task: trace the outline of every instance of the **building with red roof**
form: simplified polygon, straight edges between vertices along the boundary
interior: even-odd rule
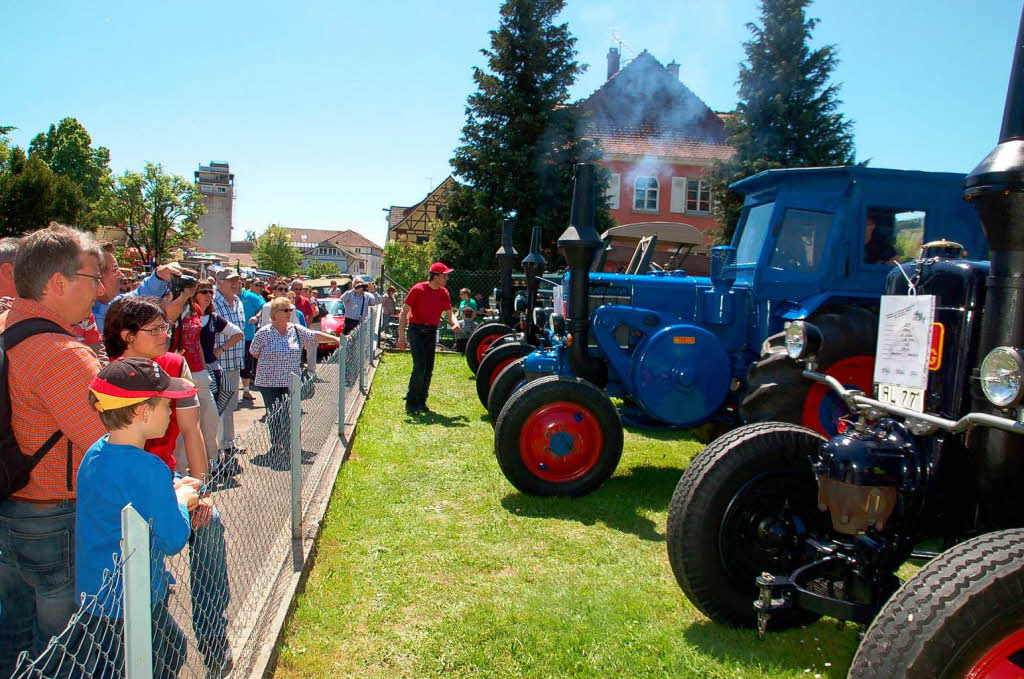
[[[711,243],[707,233],[719,227],[712,216],[708,182],[702,176],[715,160],[726,160],[734,151],[727,143],[723,118],[729,115],[715,113],[679,79],[679,65],[673,62],[665,66],[645,50],[620,69],[620,51],[611,47],[608,56],[607,80],[599,89],[578,104],[584,117],[582,136],[599,141],[603,154],[600,163],[612,173],[606,190],[612,216],[618,224],[652,221],[690,224],[705,233],[705,246],[696,249],[705,254]]]

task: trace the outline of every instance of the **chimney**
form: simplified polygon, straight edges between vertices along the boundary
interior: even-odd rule
[[[679,78],[679,71],[680,65],[673,60],[673,61],[669,63],[666,67],[669,72],[677,79]]]
[[[609,50],[607,57],[607,79],[611,79],[619,70],[620,66],[620,53],[619,48],[611,47]]]

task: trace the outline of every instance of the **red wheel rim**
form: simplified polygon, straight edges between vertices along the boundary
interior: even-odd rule
[[[967,679],[1018,679],[1024,675],[1024,630],[1020,630],[1005,638],[988,651],[971,669],[967,675]]]
[[[481,339],[480,343],[477,345],[476,356],[478,363],[482,360],[484,355],[493,343],[499,338],[503,336],[503,334],[491,334],[493,335],[488,335]]]
[[[521,457],[528,470],[541,480],[553,483],[566,483],[585,476],[598,463],[603,443],[602,432],[596,417],[586,408],[574,402],[557,401],[543,406],[533,411],[527,418],[520,433],[519,446]]]
[[[491,373],[489,377],[489,387],[493,388],[494,383],[504,368],[516,360],[518,358],[511,358],[501,361]]]
[[[839,430],[839,420],[848,414],[848,410],[840,398],[827,386],[815,382],[811,387],[806,398],[803,410],[802,425],[829,437],[834,436]],[[874,356],[860,355],[841,360],[827,369],[824,373],[837,379],[845,386],[862,390],[867,394],[871,394],[873,389]]]

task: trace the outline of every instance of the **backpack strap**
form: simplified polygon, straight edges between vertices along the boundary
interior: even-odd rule
[[[23,320],[7,327],[0,335],[0,383],[4,387],[0,392],[0,412],[5,412],[9,419],[11,412],[9,389],[7,382],[9,363],[6,353],[29,337],[39,334],[50,333],[57,333],[74,337],[74,336],[58,324],[50,320],[36,317]],[[49,438],[32,456],[33,468],[59,440],[63,436],[63,432],[58,428]]]

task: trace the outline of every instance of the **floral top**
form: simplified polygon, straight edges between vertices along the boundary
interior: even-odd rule
[[[273,387],[286,388],[290,386],[291,374],[299,374],[301,369],[300,361],[303,347],[316,345],[317,340],[316,333],[302,326],[290,323],[287,330],[283,335],[271,325],[264,326],[256,332],[250,347],[250,352],[259,358],[255,380],[255,387]]]

